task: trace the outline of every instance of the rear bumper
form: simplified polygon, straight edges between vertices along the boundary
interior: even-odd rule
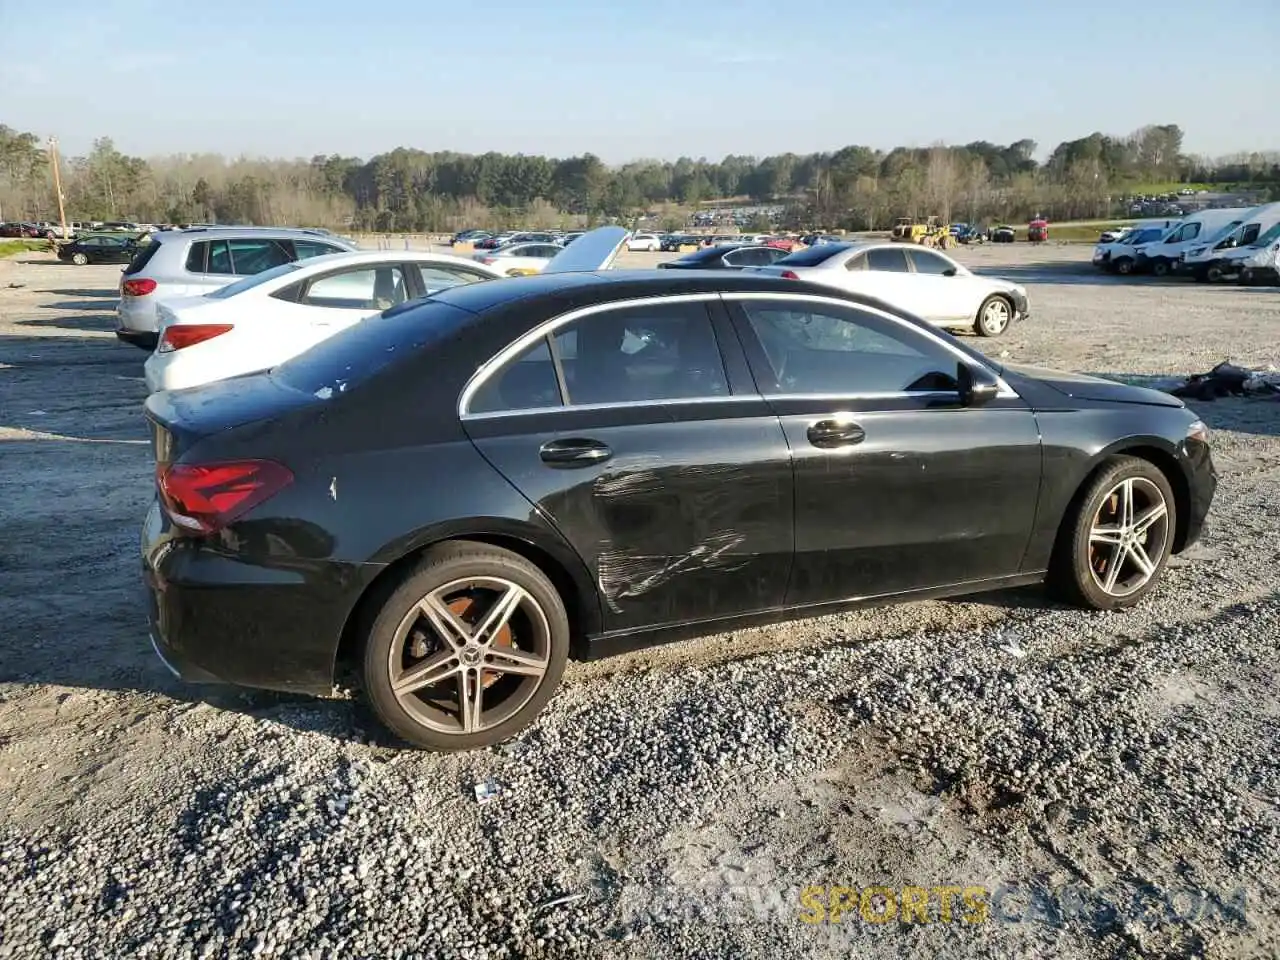
[[[154,350],[158,342],[158,336],[155,332],[139,331],[118,327],[115,332],[118,339],[123,342],[150,351]]]
[[[338,643],[355,602],[381,566],[298,560],[296,550],[291,557],[271,557],[272,548],[288,552],[287,542],[298,534],[280,523],[280,529],[254,531],[250,521],[234,525],[240,549],[233,554],[214,541],[184,536],[174,531],[154,502],[144,521],[141,539],[141,583],[149,633],[155,653],[172,673],[189,683],[220,682],[253,687],[324,695],[331,690]]]

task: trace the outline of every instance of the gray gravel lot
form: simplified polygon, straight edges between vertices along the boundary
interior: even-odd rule
[[[1196,408],[1213,429],[1221,483],[1207,533],[1137,610],[1103,615],[1053,606],[1036,590],[895,607],[713,637],[574,667],[543,718],[511,744],[459,757],[397,750],[359,703],[176,684],[151,654],[137,597],[139,524],[151,496],[151,462],[140,415],[142,354],[112,336],[117,267],[70,267],[33,255],[0,263],[0,913],[0,957],[899,957],[1273,957],[1280,953],[1280,570],[1280,401],[1223,400]],[[982,347],[1007,359],[1144,381],[1234,362],[1280,365],[1280,291],[1097,276],[1086,262],[1088,246],[1021,244],[960,251],[961,260],[1028,284],[1035,318]],[[986,887],[985,915],[956,901],[944,923],[936,886]],[[929,888],[928,923],[904,922],[902,887]],[[804,921],[843,897],[853,904],[838,923]],[[492,779],[498,798],[477,804],[474,785]],[[893,892],[887,904],[858,894],[877,884]]]

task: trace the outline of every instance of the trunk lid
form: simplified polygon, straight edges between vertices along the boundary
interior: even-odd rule
[[[631,235],[626,229],[616,226],[603,226],[585,233],[549,260],[541,273],[584,272],[593,272],[609,268]]]
[[[152,450],[158,466],[175,461],[202,438],[253,422],[270,418],[318,401],[315,396],[282,384],[268,374],[262,373],[232,378],[185,390],[156,392],[146,398],[144,410],[150,427]]]

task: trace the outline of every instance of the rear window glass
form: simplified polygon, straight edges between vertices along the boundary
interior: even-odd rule
[[[395,361],[410,357],[425,347],[446,337],[475,319],[475,314],[432,300],[416,300],[354,324],[272,370],[271,375],[290,387],[314,394],[324,399],[361,384]]]
[[[155,242],[151,242],[141,246],[130,262],[123,271],[125,275],[134,275],[141,271],[155,254],[161,244]]]
[[[834,256],[850,249],[851,244],[835,243],[823,243],[806,249],[792,253],[774,262],[773,266],[791,266],[810,267],[819,265]]]
[[[297,270],[301,264],[294,262],[289,262],[258,274],[246,277],[205,295],[209,298],[220,299],[231,297],[269,281]]]

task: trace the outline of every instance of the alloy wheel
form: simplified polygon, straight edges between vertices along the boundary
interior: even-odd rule
[[[434,731],[455,735],[474,734],[493,728],[511,718],[533,697],[545,678],[551,660],[551,628],[545,611],[526,589],[502,577],[473,577],[450,582],[430,592],[411,608],[399,624],[389,650],[388,673],[392,692],[403,709],[422,725]]]
[[[1158,485],[1144,477],[1128,477],[1118,482],[1101,500],[1090,527],[1088,558],[1090,573],[1098,587],[1112,597],[1125,597],[1141,589],[1156,573],[1169,536],[1169,507]]]
[[[989,335],[996,335],[1002,332],[1009,323],[1010,310],[1006,301],[1000,298],[994,298],[987,303],[983,310],[983,326]]]

